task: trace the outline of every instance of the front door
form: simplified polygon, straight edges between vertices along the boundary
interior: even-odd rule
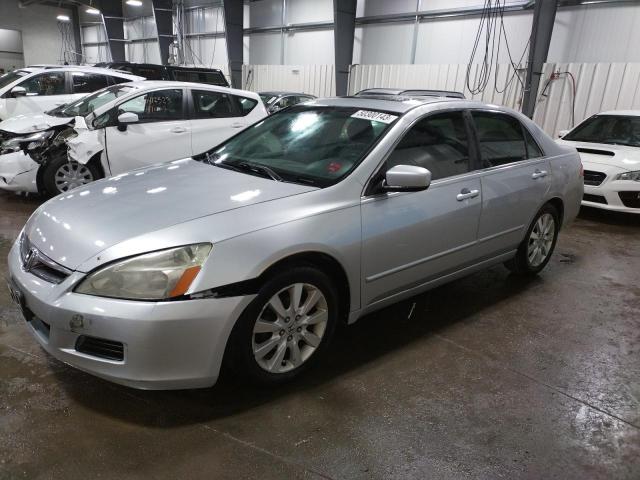
[[[45,72],[28,78],[17,85],[26,89],[26,95],[17,97],[10,97],[6,98],[4,118],[9,118],[17,115],[37,113],[47,111],[57,107],[72,100],[72,96],[67,90],[65,76],[65,72]]]
[[[469,150],[469,132],[462,112],[455,111],[427,116],[410,128],[386,161],[381,172],[400,164],[421,166],[432,172],[432,183],[427,190],[409,193],[388,193],[365,195],[361,205],[363,245],[362,250],[362,277],[363,306],[367,306],[387,297],[459,269],[474,262],[476,255],[475,245],[481,209],[482,194],[479,174],[473,171]]]
[[[191,156],[191,138],[189,121],[185,119],[183,99],[184,92],[181,87],[161,90],[151,91],[120,104],[114,114],[114,118],[125,112],[132,112],[138,114],[139,122],[126,124],[126,129],[115,125],[106,127],[105,136],[108,161],[113,175],[156,163],[171,161]]]

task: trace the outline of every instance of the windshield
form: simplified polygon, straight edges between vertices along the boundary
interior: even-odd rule
[[[354,169],[373,145],[398,117],[384,112],[363,110],[354,108],[311,106],[295,106],[267,118],[243,131],[206,155],[208,161],[215,165],[254,174],[262,174],[274,179],[323,187],[336,183]]]
[[[629,146],[640,147],[640,116],[602,115],[597,115],[585,121],[568,134],[563,137],[564,140]]]
[[[98,108],[117,98],[122,96],[132,91],[133,87],[121,84],[102,89],[74,102],[58,107],[48,112],[49,115],[67,117],[84,116],[88,115]]]
[[[3,88],[17,80],[22,77],[29,75],[30,72],[22,70],[16,70],[3,74],[0,78],[0,88]]]

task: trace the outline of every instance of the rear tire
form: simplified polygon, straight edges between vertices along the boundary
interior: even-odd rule
[[[255,383],[265,385],[278,385],[298,377],[323,356],[334,333],[339,316],[339,306],[338,295],[329,276],[312,266],[297,266],[276,274],[265,282],[254,299],[241,315],[230,337],[228,352],[232,370]]]
[[[520,245],[514,258],[506,262],[505,265],[511,272],[517,275],[530,276],[538,274],[548,263],[551,257],[555,247],[560,226],[558,212],[554,206],[550,204],[546,204],[540,210],[532,222],[523,241]]]
[[[60,152],[56,152],[45,165],[42,177],[42,184],[48,196],[53,196],[68,192],[73,189],[90,183],[103,177],[101,170],[95,162],[91,161],[86,164],[82,164],[68,159],[66,150],[61,150]]]

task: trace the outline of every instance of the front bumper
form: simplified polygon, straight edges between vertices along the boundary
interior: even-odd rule
[[[111,299],[72,293],[72,289],[84,275],[76,271],[59,284],[51,284],[23,270],[17,242],[10,251],[8,261],[11,280],[23,296],[23,309],[28,317],[33,316],[28,325],[35,338],[46,351],[56,358],[74,367],[116,383],[143,389],[172,389],[209,387],[217,381],[227,340],[236,320],[254,296],[162,302],[140,302]],[[79,336],[98,338],[123,343],[123,360],[112,360],[77,351]]]
[[[19,191],[33,193],[38,193],[36,177],[39,165],[32,160],[30,156],[21,151],[0,155],[0,189],[11,191]]]
[[[600,185],[584,185],[584,194],[582,205],[612,211],[640,214],[640,182],[628,180],[615,180],[615,176],[627,170],[618,167],[582,162],[586,171],[598,172],[607,175]]]

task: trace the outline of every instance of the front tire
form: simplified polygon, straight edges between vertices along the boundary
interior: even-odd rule
[[[102,174],[99,168],[92,161],[86,164],[82,164],[68,159],[66,149],[56,154],[45,165],[42,177],[42,183],[46,192],[49,196],[53,196],[64,193],[102,178]]]
[[[322,357],[334,333],[339,316],[338,296],[329,276],[312,266],[300,266],[291,268],[273,276],[261,287],[257,296],[241,315],[230,337],[229,353],[232,359],[232,368],[255,383],[266,385],[275,385],[289,381],[299,376]]]
[[[534,219],[527,232],[525,238],[520,245],[514,258],[505,263],[505,266],[515,274],[520,275],[529,276],[538,274],[548,263],[555,248],[560,225],[558,212],[554,206],[550,204],[546,204],[540,210]]]

